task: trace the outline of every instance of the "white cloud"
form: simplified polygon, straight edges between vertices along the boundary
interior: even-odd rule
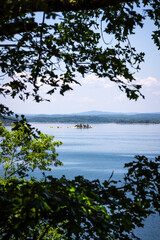
[[[148,87],[146,88],[156,87],[160,87],[160,82],[159,80],[155,78],[150,76],[146,78],[140,79],[141,78],[136,78],[134,82],[133,80],[131,83],[122,76],[120,76],[119,79],[120,80],[127,84],[130,83],[131,85],[134,84],[139,84],[143,86],[141,87]]]
[[[118,76],[118,79],[126,84],[131,83],[129,81],[122,76]]]
[[[138,83],[142,85],[142,88],[144,86],[149,88],[154,87],[160,87],[160,81],[153,77],[149,76],[148,78],[142,79],[137,79]]]
[[[84,84],[92,84],[97,82],[98,78],[99,77],[95,76],[95,74],[91,74],[87,75],[84,79],[83,77],[82,82]]]
[[[110,80],[104,78],[100,78],[94,74],[91,74],[87,76],[83,79],[82,80],[82,85],[91,85],[95,86],[94,85],[98,86],[102,86],[104,88],[111,88],[115,86],[115,83],[110,81]]]
[[[136,81],[131,82],[131,86],[133,84],[138,84],[142,86],[142,93],[144,89],[145,90],[148,92],[149,92],[154,95],[160,95],[160,81],[157,79],[151,76],[150,76],[146,78],[136,78]],[[123,79],[125,78],[123,77],[118,78],[123,81],[125,83],[127,83],[127,80]]]

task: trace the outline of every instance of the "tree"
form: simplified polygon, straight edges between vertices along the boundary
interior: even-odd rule
[[[1,0],[0,5],[0,66],[2,75],[9,77],[1,84],[0,93],[6,96],[17,97],[24,100],[31,96],[38,102],[43,100],[39,93],[39,89],[45,85],[52,87],[47,93],[52,95],[58,87],[61,94],[71,89],[70,83],[78,83],[76,73],[83,75],[94,72],[99,77],[105,77],[117,83],[120,89],[126,92],[128,98],[136,100],[141,94],[140,90],[141,86],[134,84],[134,76],[131,69],[139,70],[144,57],[144,53],[137,53],[135,48],[131,46],[128,35],[133,34],[136,25],[142,27],[146,17],[150,17],[154,22],[157,29],[153,31],[152,37],[159,50],[160,48],[160,22],[160,4],[159,0],[126,1],[114,0],[102,1],[92,0],[88,1],[76,0],[60,1],[50,0],[43,1],[19,0],[9,1]],[[68,180],[64,177],[59,179],[48,176],[39,181],[35,179],[24,180],[27,170],[33,170],[38,167],[46,171],[53,160],[57,164],[54,145],[52,137],[47,136],[34,131],[23,118],[13,128],[14,132],[9,132],[1,126],[1,147],[4,151],[1,155],[1,162],[5,162],[4,169],[6,173],[6,178],[0,180],[0,235],[2,240],[25,239],[53,239],[53,235],[58,239],[131,239],[135,238],[133,231],[136,226],[143,226],[143,220],[152,213],[160,211],[160,177],[159,172],[160,158],[150,161],[145,156],[137,156],[135,161],[127,165],[129,169],[122,184],[112,181],[112,177],[107,181],[101,183],[97,180],[91,182],[79,176],[72,180]],[[12,113],[6,106],[0,105],[1,116],[4,117]],[[9,154],[13,155],[17,161],[21,158],[24,162],[18,162],[16,166],[12,164]],[[105,40],[106,34],[112,36],[112,44]],[[35,13],[39,11],[43,11],[41,22]],[[138,11],[145,6],[144,14]],[[106,47],[101,45],[101,41],[105,41]],[[128,82],[121,80],[122,75]],[[15,177],[17,172],[21,178]],[[46,158],[49,162],[43,162]],[[46,152],[51,149],[52,153]]]
[[[28,127],[27,125],[21,124],[17,130],[13,130],[14,128],[13,126],[11,131],[7,130],[0,122],[0,131],[1,135],[0,144],[0,163],[3,167],[4,171],[4,178],[5,180],[12,177],[16,175],[22,177],[28,176],[27,172],[32,172],[37,168],[44,171],[50,171],[52,165],[57,166],[62,164],[57,158],[58,155],[55,150],[55,147],[61,145],[60,141],[53,142],[54,137],[46,134],[40,133],[36,137],[32,134],[28,134],[26,130]]]
[[[140,90],[141,86],[135,83],[132,69],[136,70],[140,70],[140,64],[144,58],[144,53],[137,53],[135,48],[131,46],[129,39],[129,34],[134,34],[134,30],[137,25],[143,28],[144,20],[148,17],[152,19],[157,29],[153,31],[152,37],[159,50],[160,46],[159,14],[160,8],[159,0],[127,1],[83,1],[57,1],[51,0],[45,1],[39,0],[34,3],[31,1],[13,1],[1,1],[0,10],[0,42],[0,67],[3,75],[10,77],[1,84],[0,93],[6,96],[10,95],[13,98],[17,96],[22,100],[24,100],[31,96],[38,102],[43,100],[39,93],[39,89],[46,85],[51,87],[46,94],[53,94],[56,89],[60,89],[61,94],[68,90],[72,90],[71,83],[78,83],[78,74],[84,76],[89,73],[94,73],[99,77],[104,77],[112,81],[116,82],[120,89],[126,92],[128,98],[136,100],[139,96],[143,96]],[[11,113],[7,107],[1,105],[1,111],[2,115]],[[42,21],[37,17],[36,12],[43,10]],[[105,47],[101,45],[102,40],[106,43]],[[58,13],[58,10],[63,11],[62,13]],[[122,76],[127,81],[122,80]]]
[[[99,180],[91,181],[79,176],[72,180],[68,180],[64,177],[58,179],[51,176],[42,181],[37,181],[33,179],[27,181],[23,179],[20,180],[16,178],[9,179],[5,182],[0,180],[0,202],[1,206],[0,211],[0,235],[2,240],[9,239],[23,240],[28,239],[81,239],[97,239],[103,240],[112,239],[137,239],[133,231],[136,226],[143,227],[143,220],[153,213],[160,212],[160,176],[159,172],[160,162],[160,157],[150,161],[145,156],[137,156],[134,162],[125,165],[129,168],[125,178],[125,182],[119,183],[110,179],[101,184]],[[58,238],[53,238],[54,235]]]
[[[126,1],[124,0],[102,0],[101,2],[97,0],[89,0],[85,1],[81,0],[67,0],[63,1],[57,0],[47,0],[44,2],[43,0],[39,0],[35,3],[30,0],[28,1],[24,0],[18,1],[14,1],[14,5],[13,6],[13,1],[9,1],[7,2],[4,0],[1,1],[1,5],[4,9],[9,10],[13,12],[24,13],[32,11],[35,12],[45,11],[46,12],[56,12],[71,11],[86,10],[90,9],[91,10],[101,8],[103,8],[109,5],[113,6],[119,3],[122,3]],[[130,0],[126,2],[134,2],[134,0]],[[2,7],[1,10],[4,15],[4,13],[2,10]],[[8,14],[9,13],[5,13],[6,14]]]

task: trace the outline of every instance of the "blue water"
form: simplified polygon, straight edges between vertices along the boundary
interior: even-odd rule
[[[150,158],[154,158],[155,156],[160,155],[160,125],[133,125],[123,124],[125,125],[117,124],[94,124],[91,129],[74,129],[72,124],[35,124],[42,132],[53,135],[55,136],[55,140],[60,140],[64,144],[57,149],[59,155],[59,159],[63,162],[64,166],[52,169],[52,175],[58,177],[64,175],[68,178],[72,178],[78,175],[82,175],[90,180],[97,179],[103,180],[108,179],[113,170],[114,174],[113,178],[117,180],[122,179],[126,170],[124,167],[124,163],[134,160],[134,155],[144,155]],[[160,240],[160,217],[157,215],[153,215],[146,220],[144,228],[139,228],[135,230],[136,234],[143,240]]]
[[[32,124],[44,133],[50,134],[55,136],[55,140],[59,140],[64,143],[56,150],[59,154],[58,159],[62,161],[64,165],[56,168],[54,166],[51,173],[54,177],[59,177],[63,175],[70,179],[78,175],[82,175],[90,180],[99,179],[102,181],[109,178],[112,172],[114,171],[113,178],[117,180],[122,179],[126,170],[124,168],[124,164],[133,160],[135,155],[144,155],[150,158],[154,158],[155,156],[160,155],[160,125],[140,125],[136,124],[132,125],[126,124],[93,124],[91,129],[75,129],[73,124]],[[156,215],[152,215],[145,223],[145,227],[143,228],[136,229],[136,233],[143,240],[160,240],[160,217]],[[38,172],[34,174],[39,177],[40,173]]]
[[[114,170],[114,178],[118,179],[122,178],[127,169],[124,169],[124,164],[133,160],[135,155],[144,155],[152,158],[160,154],[160,125],[149,125],[105,124],[93,124],[91,129],[75,129],[73,124],[33,124],[43,132],[55,136],[55,140],[59,140],[64,143],[57,150],[59,154],[59,159],[63,162],[64,166],[56,168],[53,168],[52,174],[57,177],[63,175],[69,178],[72,178],[77,175],[82,175],[91,180],[99,178],[102,181],[108,178]]]

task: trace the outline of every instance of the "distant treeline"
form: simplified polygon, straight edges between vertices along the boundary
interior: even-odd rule
[[[129,115],[125,114],[127,115],[119,115],[91,116],[73,116],[75,115],[67,116],[48,116],[50,115],[42,116],[29,116],[27,117],[28,121],[32,122],[36,122],[47,123],[47,122],[54,123],[123,123],[132,123],[130,124],[139,123],[147,124],[151,123],[158,124],[160,123],[160,114],[141,114]]]
[[[8,117],[4,118],[0,117],[0,121],[6,126],[10,126],[15,120],[15,118],[6,118]]]

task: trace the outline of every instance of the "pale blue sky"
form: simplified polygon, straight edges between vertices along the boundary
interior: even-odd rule
[[[128,100],[124,93],[121,92],[117,86],[113,83],[106,79],[98,79],[94,74],[86,76],[84,79],[80,78],[79,79],[81,86],[76,85],[72,87],[75,90],[66,93],[64,97],[57,93],[50,96],[51,102],[34,103],[31,98],[25,102],[20,101],[17,97],[17,99],[6,98],[0,97],[1,102],[10,107],[13,111],[17,113],[29,114],[37,114],[42,113],[47,114],[68,113],[72,113],[96,110],[98,111],[115,112],[160,112],[160,53],[156,47],[151,39],[151,31],[153,27],[154,27],[150,21],[147,21],[143,29],[137,29],[135,35],[130,38],[132,45],[135,46],[138,51],[143,51],[146,53],[145,58],[145,62],[141,64],[141,70],[137,73],[135,73],[136,78],[138,83],[142,84],[142,92],[145,96],[145,99],[139,98],[137,102]],[[43,95],[43,89],[42,92]]]

